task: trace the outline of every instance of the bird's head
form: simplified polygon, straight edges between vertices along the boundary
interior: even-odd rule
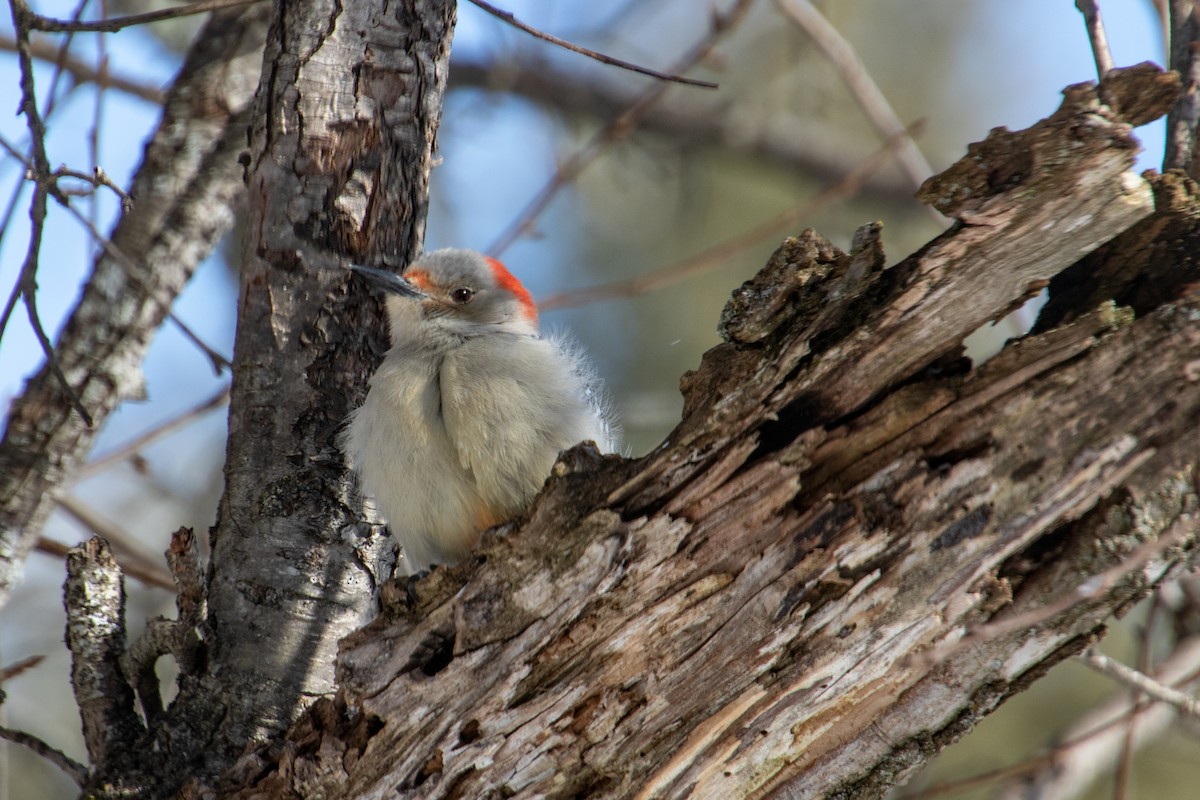
[[[403,275],[360,265],[351,265],[351,269],[388,294],[386,302],[393,339],[397,342],[418,339],[435,339],[441,336],[456,338],[476,336],[498,331],[533,334],[538,332],[537,308],[529,292],[498,260],[474,251],[459,249],[443,249],[426,253],[409,267]]]

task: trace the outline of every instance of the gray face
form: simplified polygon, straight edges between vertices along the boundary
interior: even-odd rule
[[[490,265],[476,254],[460,255],[460,251],[438,251],[419,260],[405,273],[410,281],[421,289],[425,296],[420,302],[423,315],[428,319],[438,319],[456,329],[482,325],[496,325],[510,322],[519,318],[522,308],[520,302],[505,288],[498,285]]]
[[[536,309],[528,293],[502,265],[477,253],[461,250],[439,250],[427,254],[417,261],[401,276],[367,267],[353,266],[353,270],[389,295],[388,305],[394,339],[403,339],[413,335],[436,335],[439,331],[455,337],[477,334],[506,324],[522,332],[537,332]]]

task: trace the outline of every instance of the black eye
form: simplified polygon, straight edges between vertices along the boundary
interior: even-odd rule
[[[458,304],[467,304],[473,297],[476,292],[472,289],[465,287],[458,287],[451,291],[450,296],[453,301]]]

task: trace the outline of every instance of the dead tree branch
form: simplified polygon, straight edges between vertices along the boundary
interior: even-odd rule
[[[1195,562],[1200,538],[1194,435],[1200,420],[1200,298],[1193,283],[1169,284],[1155,306],[1135,315],[1108,302],[1076,304],[1070,321],[1013,345],[974,370],[960,358],[962,337],[1078,261],[1140,235],[1157,219],[1155,187],[1133,173],[1132,121],[1101,103],[1094,85],[1070,87],[1058,112],[1024,132],[998,130],[925,188],[924,196],[960,223],[890,270],[874,227],[865,228],[847,254],[810,232],[786,242],[758,276],[736,291],[721,320],[724,339],[684,381],[684,419],[658,450],[634,463],[581,448],[567,453],[519,533],[485,535],[475,563],[434,571],[407,602],[401,588],[387,615],[341,643],[338,698],[318,702],[274,751],[260,750],[259,771],[239,795],[358,797],[385,790],[397,797],[879,797],[1051,666],[1087,647],[1110,618]],[[1163,113],[1174,100],[1148,69],[1119,74],[1106,95],[1157,98],[1133,114]],[[955,646],[972,632],[1006,619],[1038,620]],[[1197,187],[1179,184],[1175,215]],[[1178,251],[1156,246],[1161,261]]]
[[[1194,0],[1169,0],[1169,46],[1170,68],[1180,74],[1183,84],[1183,92],[1167,117],[1167,133],[1163,167],[1164,171],[1175,168],[1183,169],[1194,179],[1200,179],[1200,154],[1196,149],[1197,126],[1200,121],[1200,8]]]
[[[199,2],[122,17],[95,21],[61,20],[30,13],[29,19],[30,29],[53,33],[73,33],[90,32],[113,33],[128,27],[142,25],[187,16],[238,8],[260,2],[262,0],[203,0]],[[14,0],[14,2],[24,5],[23,0]]]
[[[513,13],[502,10],[482,0],[468,0],[476,7],[516,28],[537,38],[572,52],[587,56],[599,62],[639,74],[653,77],[660,80],[708,89],[715,89],[719,86],[712,82],[688,78],[675,74],[665,73],[608,55],[573,43],[535,28],[517,19]]]
[[[1076,6],[1084,18],[1090,44],[1096,66],[1098,79],[1103,80],[1115,65],[1108,43],[1100,11],[1095,0],[1076,0]]]

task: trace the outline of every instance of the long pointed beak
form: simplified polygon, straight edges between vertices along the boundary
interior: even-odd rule
[[[350,264],[349,268],[362,276],[374,287],[385,292],[413,299],[422,299],[428,296],[402,276],[388,271],[357,264]]]

